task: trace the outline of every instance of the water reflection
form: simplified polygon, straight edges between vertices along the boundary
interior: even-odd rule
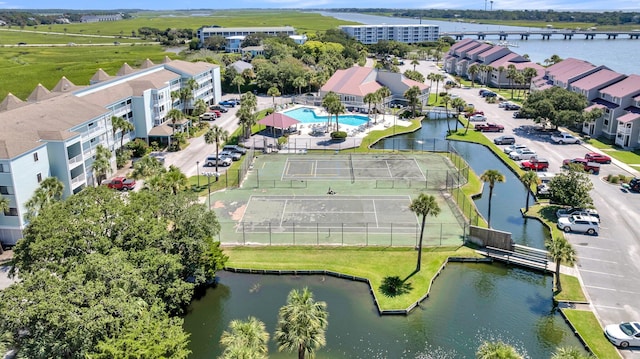
[[[217,341],[231,319],[243,319],[251,315],[263,321],[271,334],[275,329],[278,309],[286,302],[286,296],[291,289],[308,286],[317,299],[328,303],[329,323],[327,334],[327,347],[318,352],[319,358],[473,358],[476,349],[484,340],[501,339],[518,347],[532,358],[548,358],[557,345],[580,345],[560,316],[554,312],[551,297],[551,277],[498,264],[470,264],[450,263],[435,282],[429,299],[408,316],[378,316],[366,285],[330,277],[316,276],[265,276],[220,272],[220,285],[201,298],[193,302],[185,319],[185,329],[192,334],[190,348],[195,359],[217,357],[222,351]],[[270,358],[290,358],[292,354],[278,353],[275,344],[270,342]],[[259,291],[252,290],[258,282]]]

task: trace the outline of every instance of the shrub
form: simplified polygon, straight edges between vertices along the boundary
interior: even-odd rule
[[[619,181],[624,183],[629,182],[629,179],[623,174],[619,174],[618,177]]]
[[[148,153],[149,147],[145,141],[141,139],[136,139],[133,141],[128,143],[126,147],[130,150],[132,151],[133,158],[134,157],[142,157]]]
[[[609,182],[615,184],[619,183],[620,180],[619,177],[615,176],[612,176]]]
[[[345,140],[347,137],[347,133],[343,131],[335,131],[330,134],[332,140]]]
[[[116,164],[118,169],[123,168],[127,162],[131,159],[132,152],[133,151],[124,149],[116,152]]]

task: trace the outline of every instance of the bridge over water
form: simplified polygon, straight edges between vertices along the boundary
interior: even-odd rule
[[[550,30],[543,29],[539,30],[500,31],[473,31],[451,32],[442,32],[439,36],[449,36],[459,40],[465,37],[475,37],[479,40],[484,40],[488,37],[496,37],[500,40],[506,40],[510,36],[519,36],[520,40],[527,40],[532,36],[538,36],[545,40],[549,40],[553,38],[558,39],[569,40],[574,37],[583,38],[589,40],[598,37],[610,39],[615,39],[620,36],[629,39],[640,39],[640,31],[613,31],[591,30]]]

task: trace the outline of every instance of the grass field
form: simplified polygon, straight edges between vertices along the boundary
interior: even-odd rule
[[[2,85],[0,89],[0,99],[4,99],[9,91],[21,99],[26,99],[36,86],[40,83],[49,89],[53,88],[63,75],[77,85],[88,85],[90,79],[100,67],[111,75],[115,74],[125,62],[136,68],[147,58],[156,63],[160,63],[166,54],[173,58],[177,58],[176,54],[164,52],[163,47],[156,45],[119,45],[121,46],[97,47],[58,47],[36,48],[3,48],[0,54],[0,78],[2,78]]]
[[[563,309],[563,312],[585,341],[592,350],[597,358],[602,359],[619,359],[620,356],[614,346],[607,340],[595,315],[590,311]]]
[[[342,248],[312,247],[265,247],[261,248],[243,247],[232,247],[223,249],[229,257],[227,267],[282,270],[289,269],[309,270],[314,269],[329,270],[345,274],[368,278],[371,282],[382,309],[405,309],[429,291],[431,280],[449,256],[477,257],[475,251],[467,247],[451,248],[432,248],[423,250],[421,271],[411,276],[416,266],[417,254],[414,249],[400,248],[364,248],[360,247]],[[410,277],[407,281],[413,287],[409,293],[394,297],[387,297],[380,292],[380,286],[384,278],[389,276],[398,276],[402,279]]]
[[[91,35],[59,32],[48,32],[48,30],[41,30],[39,26],[37,30],[4,29],[0,29],[0,46],[10,45],[14,46],[19,43],[23,42],[29,45],[36,44],[67,44],[71,43],[79,45],[86,44],[108,44],[112,45],[116,41],[125,44],[135,42],[145,42],[146,40],[135,38],[129,38],[114,36]]]
[[[196,30],[202,26],[243,27],[290,26],[294,27],[298,33],[312,33],[338,27],[338,25],[357,24],[353,22],[348,22],[314,13],[288,10],[259,11],[255,10],[237,11],[197,10],[199,11],[142,12],[133,14],[133,18],[118,21],[93,23],[57,24],[51,25],[51,31],[63,33],[66,27],[68,33],[77,33],[121,36],[131,36],[133,30],[137,33],[139,28],[144,27],[157,28],[163,30],[169,28],[188,28]],[[48,31],[50,26],[39,26],[36,30]],[[28,26],[24,29],[33,30],[33,26]]]

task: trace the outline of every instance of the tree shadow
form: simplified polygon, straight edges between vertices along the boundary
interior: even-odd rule
[[[379,289],[385,296],[390,297],[395,297],[409,292],[413,289],[411,284],[397,276],[393,276],[389,277],[385,277]]]

